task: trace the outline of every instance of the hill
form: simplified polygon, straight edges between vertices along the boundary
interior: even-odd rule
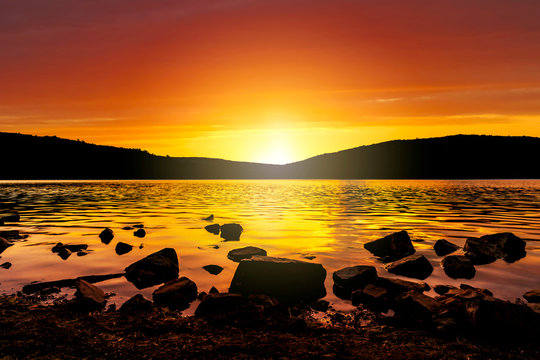
[[[97,145],[54,137],[44,137],[10,133],[0,133],[0,150],[3,154],[0,175],[0,179],[246,179],[269,178],[364,179],[429,179],[540,178],[540,168],[537,160],[540,156],[540,138],[469,135],[459,135],[436,138],[409,140],[397,140],[325,154],[287,165],[271,165],[206,158],[180,158],[157,156],[141,150]]]

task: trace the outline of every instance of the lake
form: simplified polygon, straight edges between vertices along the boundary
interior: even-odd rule
[[[8,261],[13,265],[8,269],[0,269],[0,292],[13,293],[32,281],[46,281],[89,275],[122,272],[127,265],[165,247],[174,247],[179,255],[180,276],[186,276],[195,281],[200,291],[208,291],[213,285],[223,292],[227,290],[237,265],[226,257],[229,250],[250,245],[265,248],[269,256],[285,257],[320,263],[327,269],[327,298],[337,309],[348,310],[352,305],[338,299],[332,292],[332,272],[343,267],[362,264],[375,265],[379,275],[393,277],[373,255],[363,248],[364,243],[401,230],[408,232],[418,253],[426,256],[434,267],[434,272],[426,281],[429,285],[465,283],[492,290],[496,297],[513,300],[529,290],[540,286],[540,180],[477,180],[473,181],[413,180],[349,180],[191,180],[183,181],[0,181],[0,213],[20,213],[21,222],[5,224],[0,230],[17,230],[30,236],[1,253],[0,263]],[[498,232],[511,232],[527,241],[527,256],[513,264],[498,260],[491,264],[476,266],[477,273],[473,280],[454,280],[446,276],[432,247],[437,239],[446,239],[463,247],[466,237],[477,237]],[[105,291],[117,294],[109,301],[120,304],[138,292],[150,298],[155,287],[140,290],[123,278],[117,278],[96,284]],[[202,219],[214,213],[214,223],[240,223],[244,229],[239,241],[223,242],[221,238],[206,231],[204,227],[212,223]],[[58,241],[67,244],[88,244],[89,255],[84,256],[72,255],[64,260],[50,250]],[[115,234],[113,241],[105,246],[97,236],[105,226],[111,228]],[[132,230],[121,229],[132,224],[144,224],[147,234],[143,239],[135,237]],[[133,251],[120,256],[115,253],[115,245],[119,241],[134,245]],[[224,269],[219,275],[211,275],[201,267],[209,264],[221,265]],[[75,290],[64,288],[71,296]],[[185,313],[193,312],[194,304]]]

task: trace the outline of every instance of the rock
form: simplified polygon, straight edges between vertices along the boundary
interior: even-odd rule
[[[80,250],[82,251],[78,251],[77,254],[76,252],[77,256],[85,256],[89,254],[89,252],[84,250]]]
[[[239,262],[244,259],[248,259],[255,255],[266,256],[267,252],[263,249],[256,247],[252,246],[248,246],[243,248],[234,249],[230,251],[229,252],[227,256],[230,260],[237,262]]]
[[[118,242],[115,248],[115,252],[119,255],[122,255],[130,252],[133,248],[133,246],[129,244],[122,242]]]
[[[2,223],[11,222],[19,222],[20,220],[20,215],[16,214],[12,214],[14,215],[10,215],[4,216],[0,219],[4,222]]]
[[[222,272],[223,269],[224,268],[218,265],[205,265],[207,266],[203,266],[203,269],[207,271],[209,273],[213,275],[217,275]]]
[[[312,255],[305,255],[302,257],[308,260],[312,260],[316,258],[316,256]]]
[[[446,240],[442,239],[441,240],[437,240],[433,247],[435,252],[439,256],[444,256],[456,251],[460,248],[460,247]]]
[[[214,220],[214,216],[212,213],[211,215],[207,216],[209,217],[203,218],[203,220],[208,221],[212,221]]]
[[[99,235],[100,240],[101,238],[102,243],[106,244],[106,245],[110,243],[114,237],[114,232],[109,228],[105,228]]]
[[[127,280],[131,282],[139,289],[145,288],[156,285],[178,278],[179,270],[177,252],[171,248],[165,248],[142,259],[128,266],[125,270]]]
[[[220,293],[218,289],[213,286],[212,287],[209,291],[210,294],[213,294]]]
[[[0,237],[0,253],[1,253],[9,247],[13,245],[13,244],[6,239],[2,237]]]
[[[356,266],[348,267],[338,270],[333,273],[333,281],[336,286],[334,291],[338,297],[349,298],[352,291],[364,288],[368,284],[373,282],[377,277],[377,272],[374,266],[370,266],[358,265]]]
[[[222,238],[226,241],[236,241],[240,239],[240,236],[243,231],[243,229],[241,225],[234,223],[230,223],[232,224],[227,224],[221,225],[220,229],[221,231],[221,238]]]
[[[522,296],[530,303],[540,303],[540,289],[536,289],[538,290],[533,290],[529,291]]]
[[[131,230],[135,229],[131,226],[126,226],[121,229],[125,230]]]
[[[434,287],[434,291],[439,295],[443,295],[447,293],[452,289],[457,289],[456,287],[449,285],[437,285]]]
[[[134,236],[141,238],[145,237],[146,235],[146,231],[144,229],[140,228],[135,231],[134,232]]]
[[[477,288],[469,285],[467,284],[460,284],[460,289],[465,290],[473,290],[485,296],[493,296],[493,294],[490,290],[481,288]]]
[[[388,290],[380,287],[378,287],[372,284],[368,284],[361,290],[357,290],[352,292],[351,296],[352,304],[356,306],[363,304],[369,307],[377,310],[386,311],[388,308],[389,297],[390,295]]]
[[[132,226],[134,227],[132,228],[137,228],[141,229],[144,228],[144,224],[136,224]]]
[[[90,283],[94,283],[116,278],[124,276],[124,273],[115,273],[117,274],[98,275],[94,275],[82,276],[78,278],[74,279],[67,279],[59,280],[44,282],[36,282],[23,286],[22,293],[29,294],[36,293],[48,288],[55,287],[61,288],[66,287],[74,287],[77,280],[81,279],[86,281]]]
[[[213,224],[205,226],[205,230],[213,234],[218,235],[220,231],[220,225],[218,224]]]
[[[82,279],[79,279],[75,281],[76,292],[75,295],[81,307],[86,310],[98,310],[103,309],[106,303],[105,295],[103,291],[99,288]]]
[[[376,256],[382,258],[386,261],[391,261],[400,259],[415,253],[414,247],[406,231],[401,231],[386,236],[383,238],[363,244],[365,248]]]
[[[197,297],[197,285],[187,277],[181,277],[181,278],[169,281],[153,292],[153,299],[156,305],[165,306],[177,310],[184,310],[188,308],[191,302],[193,302]]]
[[[528,306],[536,313],[540,315],[540,303],[529,303]]]
[[[13,265],[9,262],[5,262],[1,264],[0,267],[6,269],[8,269]]]
[[[142,294],[137,294],[128,300],[120,307],[119,311],[126,313],[135,314],[142,312],[147,312],[152,310],[152,301],[148,300]]]
[[[410,291],[415,291],[421,293],[425,291],[429,291],[430,287],[427,283],[423,282],[416,282],[399,279],[380,277],[373,280],[372,284],[385,289],[389,292],[391,298],[402,293]]]
[[[51,251],[56,253],[60,252],[63,248],[68,250],[71,252],[75,252],[83,250],[87,250],[88,246],[87,244],[64,244],[60,242],[59,241],[51,250]]]
[[[61,289],[53,286],[53,287],[46,288],[40,291],[40,295],[43,296],[47,296],[53,294],[57,294],[61,292]]]
[[[439,312],[442,305],[440,302],[426,295],[414,291],[410,291],[400,295],[394,299],[395,304],[394,309],[398,317],[406,322],[410,322],[428,324],[432,322],[432,317]]]
[[[454,279],[460,278],[471,279],[476,275],[476,271],[472,262],[467,256],[461,255],[449,255],[442,259],[441,265],[448,276]]]
[[[511,233],[497,233],[499,234],[486,235],[479,238],[467,238],[464,248],[465,254],[476,265],[487,264],[493,262],[497,259],[502,259],[508,262],[514,262],[526,256],[525,245],[526,245],[525,241]]]
[[[249,259],[245,259],[240,262],[232,279],[229,292],[233,293],[250,294],[264,294],[276,298],[280,301],[287,302],[296,302],[302,300],[312,300],[322,298],[327,294],[324,285],[324,281],[326,277],[326,270],[319,264],[283,258],[279,258],[263,256],[254,256]]]
[[[13,240],[17,240],[24,239],[28,237],[28,235],[20,235],[19,231],[17,230],[8,230],[6,231],[0,231],[0,238],[3,238],[9,241]]]
[[[64,247],[62,247],[56,251],[57,255],[63,260],[66,260],[71,256],[72,252],[68,249]]]
[[[248,306],[248,299],[241,294],[229,293],[217,293],[215,294],[208,294],[201,302],[197,308],[195,312],[195,316],[214,316],[237,311],[242,308]]]
[[[329,306],[330,305],[328,301],[321,299],[317,301],[313,303],[312,303],[310,307],[314,310],[322,312],[326,312],[328,310]]]
[[[429,260],[422,255],[411,255],[406,257],[388,264],[386,266],[386,270],[391,273],[403,276],[411,277],[416,278],[421,280],[425,279],[431,275],[433,268]]]

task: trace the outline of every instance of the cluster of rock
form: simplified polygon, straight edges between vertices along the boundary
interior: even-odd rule
[[[243,231],[243,227],[239,224],[233,223],[225,224],[221,225],[217,224],[206,225],[205,230],[213,234],[218,235],[225,241],[238,241]],[[212,218],[213,220],[213,215]],[[206,220],[209,218],[205,219]]]
[[[142,238],[146,236],[146,232],[143,224],[134,224],[136,225],[126,226],[121,229],[126,230],[134,230],[133,234],[135,237]],[[130,252],[134,247],[133,245],[119,241],[115,247],[115,251],[117,255],[123,255]],[[105,228],[99,235],[99,237],[104,244],[108,245],[114,238],[114,234],[113,230],[109,228]],[[138,247],[142,249],[142,244]]]
[[[79,256],[84,256],[88,254],[87,250],[89,246],[86,244],[64,244],[59,241],[51,250],[52,252],[57,254],[61,259],[66,260],[70,257],[72,253],[76,253],[78,257]]]

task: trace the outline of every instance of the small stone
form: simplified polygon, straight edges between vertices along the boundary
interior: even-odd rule
[[[223,269],[224,268],[218,265],[205,265],[207,266],[203,266],[203,269],[207,271],[209,273],[213,275],[217,275],[222,272]]]
[[[238,241],[243,230],[242,226],[238,224],[234,223],[229,223],[231,224],[225,224],[220,226],[221,234],[221,238],[222,238],[226,241]]]
[[[119,255],[122,255],[130,252],[133,248],[133,246],[129,244],[122,242],[118,242],[115,248],[115,252]]]
[[[441,240],[437,240],[433,247],[435,251],[438,256],[444,256],[456,251],[460,248],[460,247],[446,240],[442,239]]]
[[[2,237],[0,237],[0,252],[1,254],[4,250],[13,245],[13,244],[6,239]]]
[[[227,256],[230,260],[237,262],[238,262],[244,259],[248,259],[254,256],[258,255],[262,256],[266,256],[267,252],[263,249],[256,247],[252,246],[248,246],[243,248],[234,249],[230,251],[229,252]]]
[[[121,229],[125,230],[131,230],[135,229],[131,226],[126,226]]]
[[[340,297],[348,298],[351,292],[355,290],[361,289],[373,281],[377,278],[377,272],[374,266],[357,265],[355,266],[348,267],[338,270],[333,273],[333,278],[334,282],[338,287],[341,292]]]
[[[64,247],[63,247],[56,252],[59,257],[63,259],[61,260],[67,260],[71,255],[72,254],[71,251]]]
[[[147,232],[143,229],[141,228],[139,229],[134,232],[134,236],[141,238],[145,237],[146,233]]]
[[[0,267],[6,269],[8,269],[13,265],[9,262],[5,262],[1,264]]]
[[[355,307],[361,304],[364,304],[372,308],[380,310],[387,310],[389,297],[389,293],[388,290],[380,287],[378,287],[372,284],[368,284],[361,290],[357,290],[351,293],[351,297],[352,303]]]
[[[203,220],[208,221],[212,221],[214,220],[214,216],[212,213],[211,215],[207,216],[209,217],[203,218]]]
[[[144,228],[144,224],[136,224],[132,226],[135,228]]]
[[[138,289],[144,288],[160,284],[166,281],[178,278],[179,271],[178,256],[175,250],[171,248],[165,248],[142,259],[132,264],[125,269],[126,273],[125,275],[128,281],[132,282]]]
[[[76,252],[77,256],[85,256],[89,254],[89,252],[84,250],[80,250],[82,251],[78,251],[77,254]]]
[[[109,228],[105,228],[100,234],[99,236],[102,242],[107,245],[108,244],[111,242],[114,237],[114,232]]]

